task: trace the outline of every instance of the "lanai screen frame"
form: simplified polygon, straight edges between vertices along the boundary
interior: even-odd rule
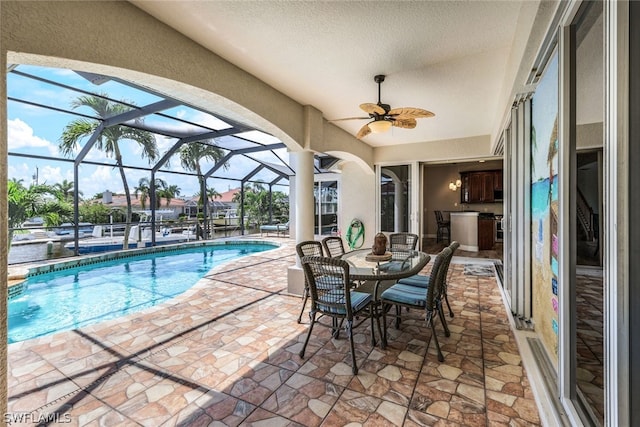
[[[256,128],[251,127],[207,110],[159,93],[146,87],[119,78],[75,71],[79,75],[97,85],[110,80],[157,97],[159,101],[140,106],[79,88],[19,70],[20,64],[10,64],[7,68],[7,72],[59,88],[75,92],[80,95],[93,96],[131,108],[127,112],[107,118],[102,118],[70,110],[43,104],[36,101],[8,96],[7,100],[99,122],[99,126],[74,158],[65,158],[14,152],[8,152],[8,156],[63,162],[74,162],[74,185],[73,194],[75,255],[78,256],[79,224],[79,167],[83,164],[98,166],[118,167],[116,163],[111,163],[87,160],[86,158],[103,130],[111,126],[125,126],[178,140],[154,163],[147,167],[122,164],[122,168],[146,171],[150,173],[150,187],[151,227],[155,229],[156,194],[155,175],[159,172],[163,173],[198,176],[195,172],[169,170],[164,168],[171,157],[185,144],[199,143],[205,144],[214,139],[215,146],[225,151],[226,155],[203,175],[201,194],[207,194],[207,183],[208,178],[239,181],[241,185],[241,211],[240,218],[244,218],[244,185],[249,182],[269,185],[270,221],[272,217],[272,187],[284,180],[289,181],[290,177],[295,175],[294,169],[273,150],[286,148],[285,144],[278,140],[268,144],[252,140],[241,134],[256,132],[265,136],[274,137]],[[202,124],[163,114],[162,112],[175,107],[185,107],[211,116],[227,125],[226,129],[218,129]],[[234,156],[244,156],[258,165],[250,172],[240,177],[217,176],[213,175],[225,166]],[[200,132],[190,132],[149,125],[135,121],[151,115],[157,115],[194,128],[202,128]],[[257,159],[249,154],[270,151],[279,164]],[[318,156],[318,161],[314,162],[314,173],[326,172],[322,166],[330,156]],[[252,178],[261,171],[267,171],[276,176],[270,181],[257,180]],[[245,147],[233,149],[220,144],[223,139],[231,138]],[[204,217],[208,217],[206,202],[203,206]],[[155,233],[151,233],[153,246],[156,246]],[[244,234],[244,221],[240,221],[242,234]]]

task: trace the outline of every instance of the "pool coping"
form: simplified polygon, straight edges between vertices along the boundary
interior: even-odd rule
[[[21,293],[24,282],[30,277],[102,262],[133,257],[152,253],[173,252],[194,247],[213,246],[220,246],[248,244],[261,244],[274,245],[273,250],[282,246],[282,242],[278,242],[273,240],[259,239],[254,237],[246,238],[235,238],[186,242],[169,245],[162,245],[153,247],[137,248],[119,251],[82,255],[70,258],[60,258],[53,260],[49,260],[45,263],[31,266],[24,266],[13,268],[9,267],[7,278],[8,290],[8,300]]]
[[[185,248],[209,246],[227,246],[253,244],[272,245],[271,249],[255,253],[249,253],[241,258],[248,257],[264,256],[264,253],[289,248],[287,241],[280,242],[252,237],[240,239],[236,236],[225,240],[207,241],[186,242],[174,245],[165,245],[154,248],[162,250],[153,251],[154,247],[148,248],[131,249],[126,252],[128,256],[116,256],[121,254],[111,252],[112,257],[104,257],[108,254],[78,256],[65,262],[65,264],[77,262],[76,264],[68,267],[57,269],[52,268],[59,262],[27,268],[23,270],[32,270],[41,268],[48,269],[36,275],[43,274],[55,271],[59,271],[83,265],[88,265],[113,259],[122,259],[150,253],[165,252],[172,252]],[[192,287],[177,295],[156,305],[118,317],[87,325],[74,330],[91,330],[97,325],[104,326],[110,324],[116,324],[129,321],[131,317],[137,316],[141,314],[150,313],[165,309],[169,306],[188,300],[204,286],[207,276],[224,268],[232,259],[211,268],[204,276],[196,281]],[[22,293],[22,285],[30,275],[20,279],[14,279],[13,287],[8,290],[7,300]],[[9,344],[9,348],[21,345],[28,342],[48,337],[52,337],[69,332],[71,330],[66,330]],[[100,261],[93,261],[97,257]]]

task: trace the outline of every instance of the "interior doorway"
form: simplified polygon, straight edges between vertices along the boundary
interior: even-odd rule
[[[577,226],[576,237],[576,259],[577,265],[602,267],[602,252],[601,248],[602,236],[602,162],[602,150],[577,151],[576,192],[576,221]]]

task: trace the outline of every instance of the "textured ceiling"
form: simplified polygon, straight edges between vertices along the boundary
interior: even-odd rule
[[[138,7],[302,104],[314,105],[328,120],[363,115],[358,105],[365,102],[377,102],[377,86],[373,80],[375,74],[386,74],[387,78],[382,87],[381,100],[393,107],[419,107],[435,112],[435,118],[419,119],[415,130],[395,129],[385,134],[371,134],[363,139],[372,146],[430,141],[490,134],[503,117],[504,103],[499,97],[504,90],[510,91],[513,82],[505,80],[516,28],[522,3],[518,1],[393,1],[329,1],[325,2],[257,1],[132,1]],[[335,123],[354,136],[366,119]]]

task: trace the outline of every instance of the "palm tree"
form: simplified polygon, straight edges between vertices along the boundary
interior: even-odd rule
[[[250,222],[260,225],[267,223],[269,211],[269,203],[268,192],[262,183],[258,182],[246,184],[244,188],[244,208]],[[233,201],[239,204],[241,201],[241,192],[237,192],[233,197]]]
[[[61,183],[57,183],[52,186],[56,192],[56,197],[60,200],[69,202],[73,201],[74,182],[64,179]],[[79,190],[78,195],[83,194]]]
[[[144,177],[139,180],[138,186],[134,188],[134,195],[137,199],[139,198],[141,205],[141,207],[144,211],[147,199],[150,197],[151,185],[149,178]],[[168,188],[166,181],[159,178],[155,178],[154,183],[156,190],[156,209],[161,207],[161,199],[167,197]],[[169,201],[176,195],[174,194],[170,197]],[[172,186],[177,188],[178,194],[180,190],[176,186]]]
[[[150,192],[149,179],[145,177],[139,180],[138,186],[134,187],[134,196],[140,200],[141,208],[143,211],[146,206],[146,200],[148,199]]]
[[[198,143],[190,143],[182,146],[180,150],[181,167],[191,171],[196,172],[200,185],[200,189],[204,188],[204,178],[201,167],[200,162],[203,159],[218,162],[224,157],[224,151],[216,145],[214,140],[206,140]],[[199,202],[200,206],[204,206],[206,199],[206,195],[201,192]],[[228,166],[226,163],[222,166],[227,170]]]
[[[48,208],[46,206],[48,202],[44,196],[46,194],[52,194],[54,190],[49,186],[44,184],[36,185],[31,185],[27,188],[22,184],[22,180],[17,180],[13,179],[8,181],[7,186],[8,215],[9,235],[9,247],[10,247],[14,232],[14,228],[20,227],[26,220],[32,217],[46,214],[48,209],[53,209],[60,212],[65,210],[50,202]],[[55,225],[56,220],[52,223],[47,225]],[[53,218],[46,218],[49,222]]]
[[[160,200],[160,198],[164,198],[166,201],[167,208],[170,204],[171,200],[177,196],[179,196],[181,192],[181,189],[176,185],[166,185],[165,183],[165,187],[161,190],[161,194],[158,196],[158,200]]]
[[[94,147],[104,152],[108,156],[114,156],[120,174],[125,194],[127,207],[126,216],[126,224],[123,242],[123,248],[127,249],[132,215],[131,197],[122,160],[122,156],[119,144],[120,140],[131,140],[140,145],[142,156],[147,158],[151,162],[159,156],[155,138],[152,133],[122,125],[115,125],[104,129],[97,139]],[[100,120],[90,120],[82,118],[73,121],[66,126],[60,139],[59,147],[62,153],[69,157],[73,156],[82,139],[92,135],[99,126]],[[106,94],[100,94],[99,96],[89,95],[77,97],[71,104],[72,108],[88,107],[94,111],[99,119],[106,119],[127,112],[130,108],[122,104],[109,101]],[[135,119],[139,124],[143,119]]]
[[[212,202],[215,202],[215,199],[222,197],[222,196],[216,189],[212,188],[208,189],[207,190],[207,195]]]

